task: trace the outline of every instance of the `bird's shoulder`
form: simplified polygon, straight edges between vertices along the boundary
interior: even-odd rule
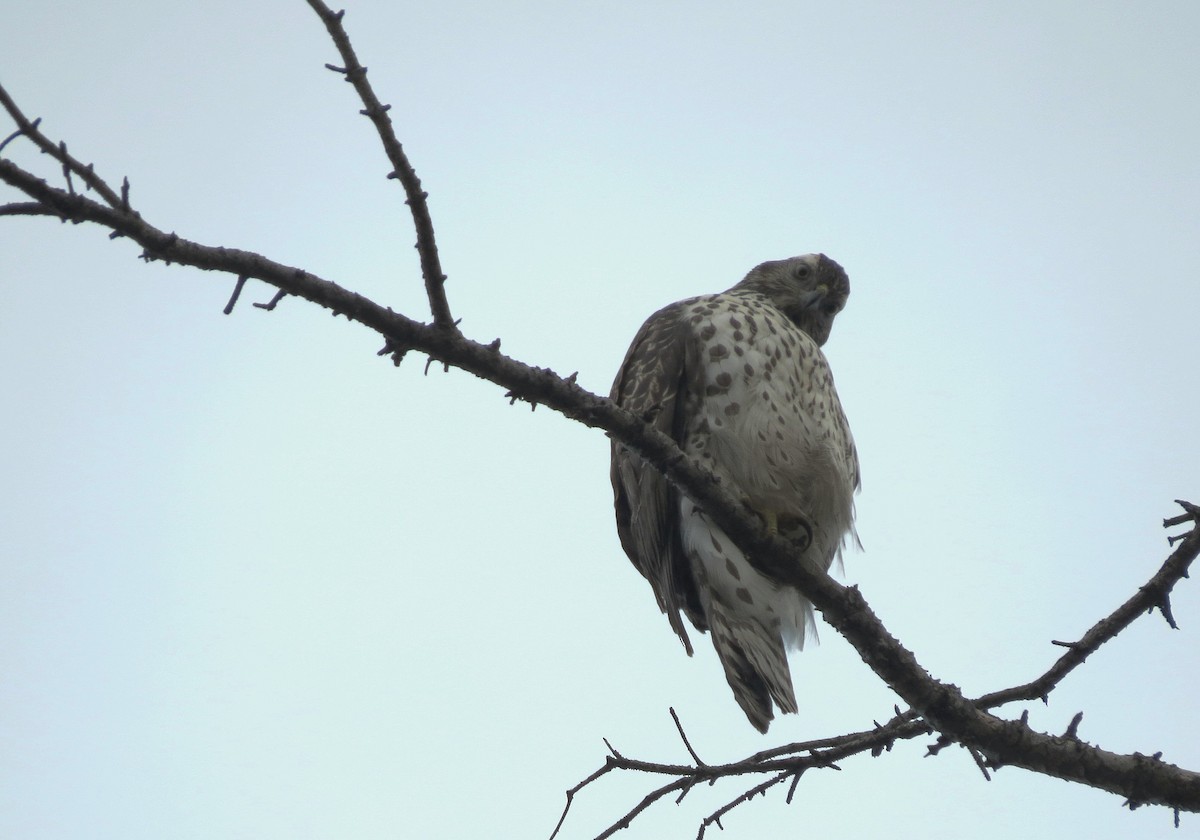
[[[815,346],[766,296],[756,291],[736,287],[727,291],[690,297],[664,306],[646,319],[631,342],[613,385],[612,398],[630,408],[655,404],[681,384],[696,387],[727,357],[741,357],[748,352],[774,354],[782,344],[787,351],[798,342]]]

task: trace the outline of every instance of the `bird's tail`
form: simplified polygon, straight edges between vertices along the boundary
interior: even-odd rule
[[[773,717],[772,700],[783,713],[796,713],[797,706],[783,640],[779,628],[768,628],[755,619],[739,618],[715,598],[710,603],[709,617],[713,642],[736,700],[753,726],[765,734]]]

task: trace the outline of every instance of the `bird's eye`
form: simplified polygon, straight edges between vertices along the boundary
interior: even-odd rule
[[[795,269],[795,276],[798,278],[804,278],[808,276],[810,272],[810,268],[806,265],[801,265]]]

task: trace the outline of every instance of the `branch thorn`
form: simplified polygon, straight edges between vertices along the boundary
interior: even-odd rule
[[[1077,731],[1083,717],[1083,712],[1081,711],[1076,713],[1070,722],[1067,729],[1064,734],[1064,737],[1078,740],[1078,736]]]
[[[70,167],[68,161],[67,145],[65,141],[60,141],[59,146],[59,157],[62,166],[62,170],[67,186],[69,194],[73,196],[76,194],[73,184]]]

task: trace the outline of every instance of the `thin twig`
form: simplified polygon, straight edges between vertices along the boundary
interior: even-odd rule
[[[687,738],[679,718],[674,708],[670,706],[669,711],[679,734],[687,750],[695,762],[698,768],[707,766],[699,757]]]
[[[87,186],[101,196],[110,207],[119,207],[119,199],[109,186],[95,173],[90,165],[85,165],[67,153],[64,144],[61,148],[48,139],[40,130],[41,119],[30,121],[17,106],[3,86],[0,84],[0,103],[17,125],[19,133],[29,138],[42,151],[64,166],[68,170],[81,178]]]
[[[224,315],[230,315],[233,311],[248,278],[246,275],[239,275],[233,291],[229,300],[223,311]]]
[[[67,187],[69,193],[75,194],[74,185],[71,176],[71,168],[67,162],[70,158],[67,152],[67,146],[65,141],[60,141],[58,146],[60,158],[63,162],[61,168]]]
[[[616,768],[616,763],[606,762],[606,764],[573,787],[566,791],[566,804],[558,821],[548,840],[554,840],[561,829],[569,812],[576,794],[601,777]]]
[[[1198,529],[1193,529],[1189,536],[1163,563],[1151,578],[1130,598],[1094,625],[1076,642],[1053,641],[1053,644],[1067,648],[1066,652],[1044,673],[1031,682],[985,695],[974,700],[976,707],[982,710],[990,709],[1010,702],[1045,698],[1064,678],[1104,644],[1116,636],[1151,608],[1158,607],[1173,625],[1167,597],[1177,583],[1188,576],[1190,566],[1200,551],[1200,538],[1194,537]],[[1185,506],[1190,503],[1176,502]]]
[[[985,780],[990,782],[992,779],[988,769],[979,751],[969,745],[965,747],[983,776]]]
[[[321,19],[342,57],[343,66],[325,65],[330,69],[343,75],[354,87],[364,106],[362,113],[373,121],[393,170],[388,177],[399,180],[404,190],[417,235],[417,247],[424,281],[434,323],[437,327],[449,331],[458,331],[444,291],[446,277],[441,267],[433,225],[427,201],[427,195],[396,134],[387,113],[391,106],[381,104],[367,78],[367,69],[359,61],[342,22],[343,12],[333,12],[322,0],[308,0],[309,4]]]
[[[19,127],[19,128],[12,132],[1,141],[0,142],[0,154],[9,143],[21,136],[25,136],[26,133],[24,128]],[[42,118],[37,118],[30,123],[31,126],[35,128],[40,124]]]
[[[749,801],[755,796],[764,793],[770,788],[792,775],[790,771],[784,771],[749,789],[702,820],[697,836],[697,840],[702,840],[709,825],[715,824],[721,828],[720,818],[728,813],[738,806]]]
[[[254,307],[269,311],[273,311],[282,299],[287,296],[288,292],[280,288],[274,295],[269,302],[265,303],[256,302],[252,304]]]
[[[666,784],[649,793],[636,805],[595,837],[595,840],[603,840],[628,827],[637,816],[663,797],[688,784],[688,779],[685,777]]]

